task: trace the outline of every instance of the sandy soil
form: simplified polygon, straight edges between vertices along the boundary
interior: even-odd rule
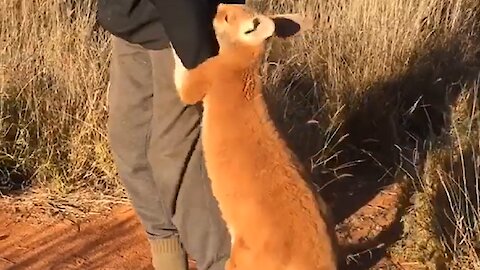
[[[150,265],[149,247],[145,235],[133,210],[127,206],[116,207],[109,215],[94,215],[78,224],[65,220],[55,223],[50,220],[44,221],[32,218],[23,218],[9,211],[0,211],[0,269],[43,269],[117,269],[153,269]]]
[[[151,269],[149,249],[145,235],[133,210],[128,206],[115,207],[110,213],[92,215],[80,223],[76,223],[68,220],[55,220],[24,217],[25,216],[0,207],[0,269],[36,269],[40,270],[55,269]],[[349,256],[350,263],[348,269],[397,269],[385,256],[385,248],[395,234],[393,230],[397,217],[397,209],[400,191],[399,186],[394,184],[383,188],[368,202],[347,217],[338,219],[337,231],[341,244],[354,244],[371,242],[367,250],[357,250],[356,254]],[[336,199],[351,204],[344,197]]]

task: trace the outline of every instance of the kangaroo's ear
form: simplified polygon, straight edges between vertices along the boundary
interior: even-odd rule
[[[306,18],[299,14],[280,14],[276,15],[269,16],[273,21],[275,25],[275,31],[274,35],[281,38],[286,38],[297,35],[302,32],[307,31],[313,28],[313,20]]]

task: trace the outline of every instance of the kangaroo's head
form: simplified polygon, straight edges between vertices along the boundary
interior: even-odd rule
[[[181,98],[186,103],[192,104],[202,100],[207,95],[207,91],[212,91],[226,93],[223,86],[219,91],[217,91],[205,86],[198,86],[198,81],[205,81],[209,76],[212,67],[211,63],[220,63],[242,68],[257,67],[250,65],[258,60],[267,39],[274,36],[282,38],[287,38],[295,35],[311,27],[311,22],[297,14],[266,15],[258,13],[244,5],[234,4],[219,4],[213,21],[213,25],[218,42],[220,46],[220,51],[219,55],[227,55],[222,62],[208,62],[208,64],[197,67],[194,74],[185,75],[186,71],[177,55],[174,53],[176,66],[175,73],[175,83],[178,89],[182,89],[183,81],[186,75],[191,82],[188,85],[194,84],[186,90],[181,90]],[[255,87],[252,83],[252,77],[244,77],[244,74],[239,74],[241,80],[245,80],[245,84],[250,86],[242,90],[249,100]],[[215,70],[211,75],[220,78],[220,74]],[[235,91],[230,89],[230,92]]]
[[[216,35],[221,51],[240,45],[255,46],[253,47],[262,46],[266,40],[273,36],[285,38],[295,35],[311,27],[311,22],[298,14],[265,15],[256,12],[245,5],[237,4],[219,4],[217,10],[213,23]]]

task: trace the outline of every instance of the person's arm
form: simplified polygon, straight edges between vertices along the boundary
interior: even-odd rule
[[[218,2],[244,4],[246,1],[234,0],[227,1],[211,0],[150,0],[156,7],[160,14],[163,25],[172,45],[183,64],[188,69],[192,69],[210,57],[215,56],[218,52],[218,46],[213,29],[212,21],[215,14]]]

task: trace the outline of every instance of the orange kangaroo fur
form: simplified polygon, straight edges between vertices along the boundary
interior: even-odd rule
[[[243,5],[232,5],[220,4],[213,22],[220,49],[219,55],[210,58],[193,70],[185,70],[177,56],[176,82],[180,98],[186,105],[203,101],[204,109],[202,124],[202,137],[207,171],[211,181],[212,189],[232,238],[231,256],[225,268],[229,270],[304,270],[337,269],[336,240],[325,203],[312,191],[307,174],[279,134],[269,116],[262,94],[262,85],[258,75],[264,50],[265,41],[271,36],[290,35],[282,27],[293,26],[294,32],[299,32],[301,24],[295,24],[296,15],[268,17],[254,12]]]

